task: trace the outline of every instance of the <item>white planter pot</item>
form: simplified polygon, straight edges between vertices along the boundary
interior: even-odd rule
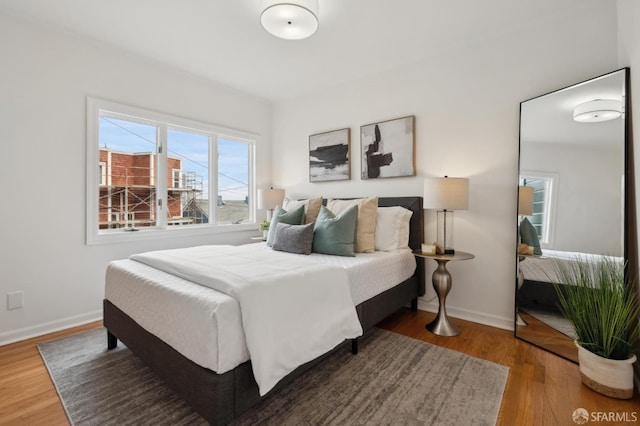
[[[634,376],[632,364],[636,361],[636,355],[633,355],[629,358],[625,360],[617,360],[607,359],[593,353],[583,348],[576,341],[575,343],[578,349],[578,354],[579,366],[583,383],[590,388],[604,395],[620,399],[628,399],[632,397],[634,392]]]

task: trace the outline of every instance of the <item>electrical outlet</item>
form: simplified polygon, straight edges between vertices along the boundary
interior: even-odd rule
[[[20,309],[24,307],[24,292],[22,291],[13,292],[7,293],[7,309],[10,310]]]

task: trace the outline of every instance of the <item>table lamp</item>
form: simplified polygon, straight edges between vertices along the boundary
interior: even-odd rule
[[[518,216],[529,216],[533,214],[534,188],[526,186],[519,186],[518,191]]]
[[[446,176],[443,178],[430,178],[425,180],[424,185],[423,209],[437,209],[437,240],[444,248],[444,254],[455,254],[455,250],[450,245],[453,238],[453,210],[468,210],[468,188],[469,182],[467,178],[451,178]]]
[[[533,214],[534,188],[525,186],[518,186],[518,216],[529,216]],[[517,286],[518,292],[524,284],[524,275],[520,263],[526,258],[518,251]],[[528,325],[517,311],[516,314],[516,324],[519,326],[526,326]],[[518,223],[518,238],[520,243],[520,223]]]
[[[272,186],[268,189],[258,189],[257,206],[258,209],[263,209],[267,210],[267,221],[271,221],[273,211],[277,206],[282,205],[285,195],[285,190],[281,189],[274,189]]]
[[[535,188],[528,186],[518,186],[518,215],[520,218],[518,225],[518,230],[519,242],[524,242],[520,240],[522,229],[524,227],[531,233],[537,233],[526,217],[533,215],[534,196]]]

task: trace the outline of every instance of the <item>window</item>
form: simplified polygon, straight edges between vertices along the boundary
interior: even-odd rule
[[[107,183],[107,173],[106,162],[100,160],[99,165],[99,174],[98,176],[100,185],[106,185]]]
[[[182,187],[182,178],[181,171],[179,170],[174,169],[173,172],[173,183],[172,188],[176,188],[177,189]]]
[[[218,160],[219,164],[217,184],[218,202],[218,222],[227,224],[231,223],[234,224],[241,223],[249,219],[249,213],[247,187],[247,181],[245,177],[249,172],[249,163],[250,154],[249,147],[245,143],[227,138],[220,138],[218,141]]]
[[[220,225],[238,225],[256,222],[252,203],[254,167],[255,135],[214,126],[96,99],[88,98],[87,199],[87,240],[89,244],[109,240],[139,238],[178,227],[182,230],[194,228],[220,229]],[[150,232],[123,233],[133,230]]]
[[[534,187],[533,214],[528,218],[536,231],[542,247],[547,248],[552,248],[553,234],[553,220],[555,217],[555,189],[557,186],[557,176],[551,173],[539,172],[523,172],[520,176],[520,185]]]

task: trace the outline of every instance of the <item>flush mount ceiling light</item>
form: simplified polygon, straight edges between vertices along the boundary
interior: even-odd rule
[[[315,33],[319,25],[318,16],[318,12],[319,8],[317,0],[298,0],[290,1],[262,0],[261,5],[261,24],[265,30],[277,37],[290,40],[297,40],[309,37]]]
[[[615,119],[621,116],[622,112],[622,102],[617,100],[604,100],[598,99],[577,105],[574,110],[573,119],[578,122],[601,122]]]

